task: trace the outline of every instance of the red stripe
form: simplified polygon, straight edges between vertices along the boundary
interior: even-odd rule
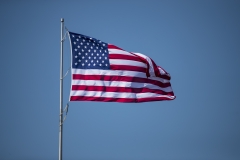
[[[93,86],[77,85],[72,85],[72,90],[79,90],[90,91],[94,91],[111,92],[117,92],[134,93],[154,93],[162,95],[174,96],[174,93],[172,92],[165,92],[161,90],[157,89],[141,88],[137,88],[121,87],[117,87],[101,86]]]
[[[108,44],[108,48],[111,49],[115,49],[124,50],[114,45],[110,44]]]
[[[157,77],[161,77],[160,71],[159,70],[157,66],[154,61],[150,58],[153,65],[154,70],[155,74]]]
[[[164,75],[160,73],[159,68],[151,58],[150,58],[154,68],[154,72],[156,76],[167,80],[170,80],[171,78],[172,77],[168,76],[167,72],[165,70],[166,74],[164,74]]]
[[[172,78],[168,76],[166,71],[166,74],[162,75],[160,72],[158,67],[154,61],[150,58],[153,65],[155,74],[156,76],[164,79],[169,80]]]
[[[110,65],[110,69],[113,70],[119,70],[134,71],[146,73],[146,68],[139,67],[135,66],[121,65]]]
[[[144,58],[140,56],[138,56],[138,55],[131,52],[130,53],[140,58],[147,66],[146,73],[147,77],[150,77],[149,68],[150,66],[147,60]]]
[[[143,98],[138,99],[128,98],[111,98],[97,97],[93,97],[77,96],[71,96],[70,99],[70,101],[94,101],[111,102],[116,102],[135,103],[147,102],[154,101],[170,100],[176,99],[175,98],[175,97],[172,99],[173,98],[163,97],[159,97]]]
[[[110,81],[119,81],[130,82],[145,83],[149,83],[163,88],[171,86],[171,84],[169,83],[163,83],[159,81],[146,78],[135,77],[121,76],[114,76],[110,75],[112,76],[106,75],[91,75],[77,74],[73,74],[72,78],[75,80],[93,80]]]
[[[163,79],[171,80],[171,78],[165,70],[162,70],[167,74],[162,75],[159,70],[159,68],[154,61],[150,58],[152,62],[154,69],[155,75],[158,77],[165,78]]]
[[[115,54],[109,54],[109,59],[118,59],[131,60],[145,63],[145,61],[144,61],[138,57],[134,56],[127,55]]]
[[[159,69],[162,69],[165,73],[165,75],[161,75],[166,77],[165,80],[167,77],[169,81],[171,78],[171,77],[168,72],[161,67],[160,66],[156,66],[158,67],[158,71],[160,72]],[[162,73],[160,73],[160,74],[161,74]]]

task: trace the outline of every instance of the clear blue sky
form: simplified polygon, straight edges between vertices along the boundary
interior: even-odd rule
[[[0,160],[49,160],[58,159],[59,102],[60,24],[60,18],[65,18],[65,25],[71,31],[91,36],[106,42],[114,44],[129,51],[144,53],[169,72],[172,77],[171,83],[177,98],[173,101],[155,102],[138,104],[89,102],[71,102],[67,118],[64,123],[63,138],[63,159],[74,160],[200,160],[240,160],[240,102],[239,98],[240,80],[240,2],[236,0],[172,0],[168,1],[158,0],[154,1],[132,0],[112,1],[108,0],[72,1],[0,1],[1,34],[0,43],[0,73],[1,77],[0,90]],[[64,43],[64,73],[70,66],[70,46],[68,38]],[[67,102],[70,88],[70,73],[64,80],[64,106]]]

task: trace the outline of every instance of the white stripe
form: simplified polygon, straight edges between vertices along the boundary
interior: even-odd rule
[[[71,96],[80,96],[95,97],[103,97],[107,98],[105,97],[114,98],[136,98],[135,94],[133,93],[125,93],[113,92],[109,92],[93,91],[81,91],[77,90],[79,91],[71,91]]]
[[[107,70],[91,69],[78,69],[72,68],[72,74],[76,74],[91,75],[105,75],[112,76],[110,75],[115,76],[124,76],[135,77],[146,78],[146,74],[142,72],[133,71],[129,71],[113,70]]]
[[[171,77],[170,74],[165,71],[164,70],[163,68],[159,67],[158,66],[158,70],[159,70],[161,75],[166,75],[170,77]]]
[[[171,86],[164,88],[157,86],[153,84],[147,83],[132,82],[118,81],[109,81],[93,80],[72,80],[72,85],[76,85],[93,86],[100,86],[117,87],[121,87],[138,88],[145,88],[161,90],[165,92],[172,92],[172,90]]]
[[[110,63],[110,65],[125,65],[132,66],[136,66],[144,68],[147,68],[146,64],[141,62],[129,60],[119,59],[109,59]]]
[[[71,91],[71,96],[80,96],[93,97],[116,98],[132,98],[136,99],[137,97],[137,99],[142,98],[146,98],[163,97],[167,97],[173,99],[174,97],[172,96],[162,95],[154,93],[135,93],[119,92],[109,92],[93,91]]]
[[[158,67],[158,69],[161,75],[165,75],[167,73],[160,67]]]
[[[167,97],[172,99],[176,98],[173,96],[163,95],[155,93],[138,93],[140,94],[136,94],[136,96],[138,99],[141,98],[147,98],[160,97]]]
[[[154,70],[154,69],[151,59],[147,56],[143,54],[139,53],[135,53],[134,51],[134,55],[135,54],[145,59],[146,59],[149,64],[149,72],[151,76],[156,77]]]
[[[72,74],[76,74],[89,75],[99,75],[116,76],[123,76],[132,77],[147,78],[145,73],[141,72],[133,71],[127,71],[111,70],[106,70],[90,69],[76,69],[72,68]],[[169,80],[163,79],[164,78],[154,77],[148,77],[148,79],[150,79],[162,82],[163,83],[169,83]]]
[[[163,83],[170,83],[170,80],[165,79],[158,77],[148,77],[148,79],[159,81]]]
[[[117,49],[109,49],[108,47],[109,54],[118,54],[129,55],[134,57],[138,57],[137,56],[126,51],[121,50]]]

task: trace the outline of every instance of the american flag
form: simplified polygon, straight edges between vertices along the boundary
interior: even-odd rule
[[[94,101],[117,102],[147,102],[152,101],[171,100],[175,99],[175,97],[170,82],[171,77],[164,69],[156,65],[154,61],[147,56],[140,53],[135,53],[126,51],[114,45],[106,43],[91,37],[80,34],[69,32],[69,36],[71,44],[72,58],[71,70],[72,74],[70,97],[70,101]]]

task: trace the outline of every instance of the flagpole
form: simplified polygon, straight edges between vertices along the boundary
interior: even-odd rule
[[[62,139],[63,123],[63,40],[64,24],[64,20],[65,19],[61,18],[61,45],[60,62],[60,118],[59,123],[60,121],[59,130],[59,160],[62,160]]]

